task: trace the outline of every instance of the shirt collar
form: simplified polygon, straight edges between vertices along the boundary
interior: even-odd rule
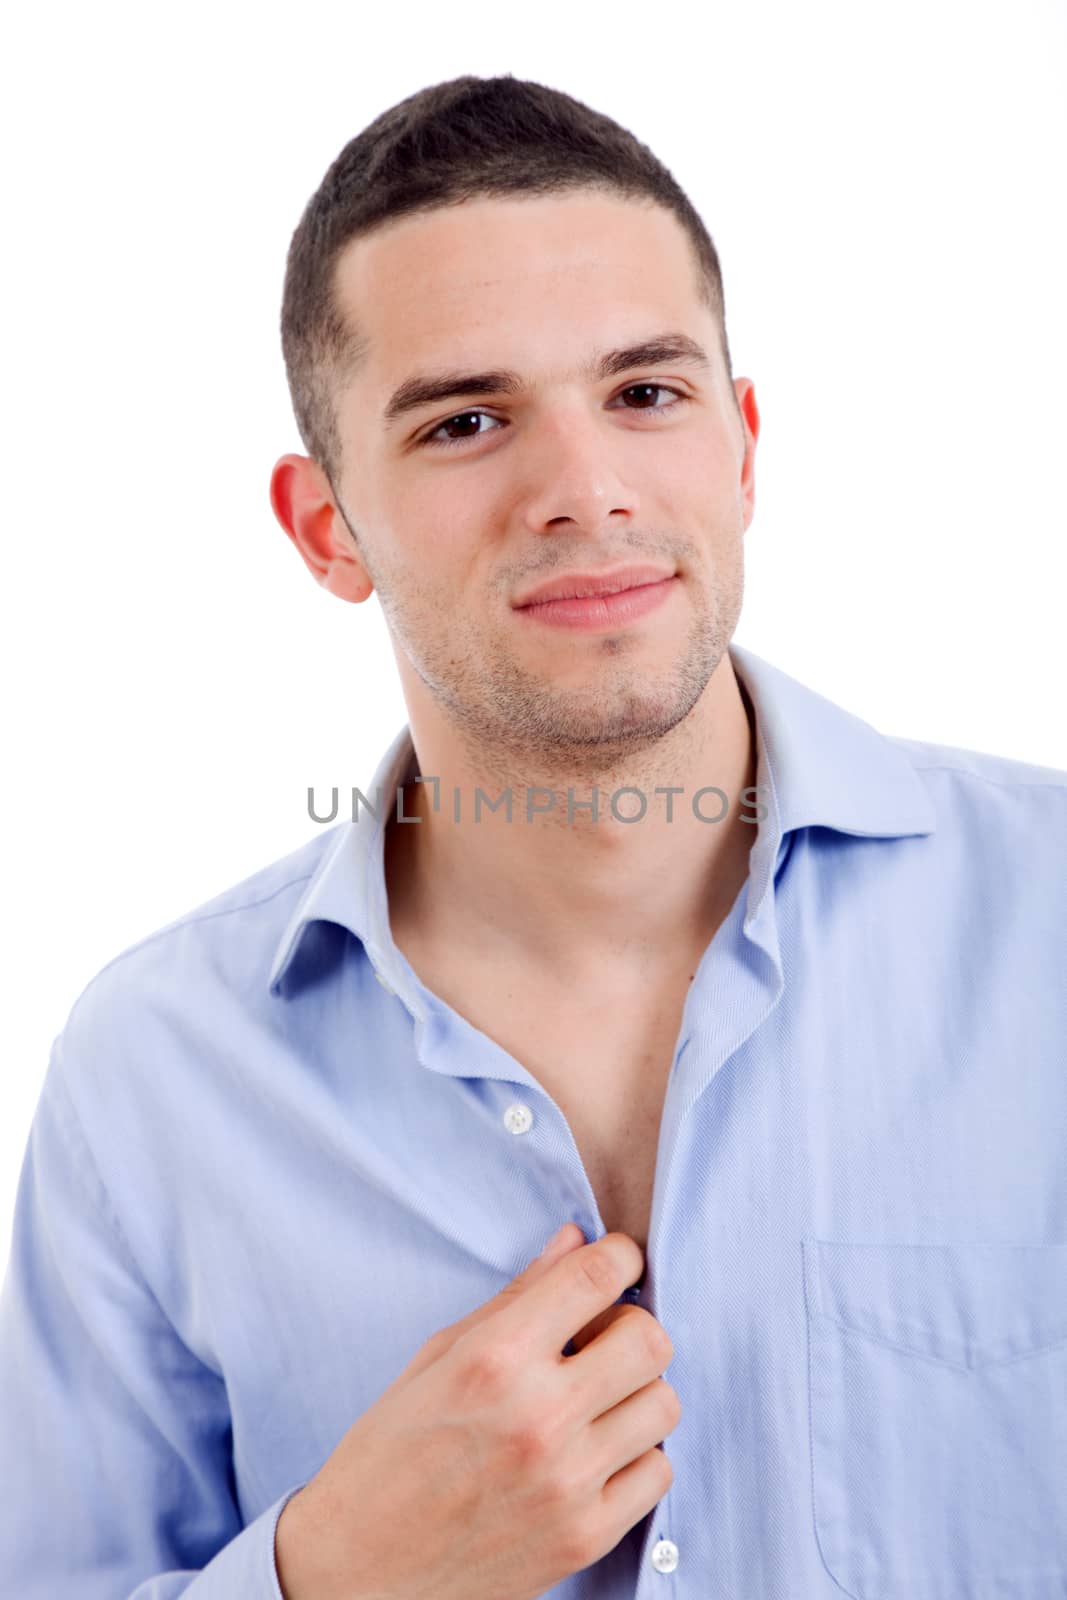
[[[731,643],[729,651],[735,673],[748,694],[757,727],[757,802],[765,806],[751,854],[746,930],[749,934],[769,902],[767,893],[782,842],[792,830],[815,825],[862,837],[899,837],[934,832],[936,824],[933,806],[910,760],[894,741],[744,647]],[[402,983],[397,951],[390,933],[384,873],[384,830],[396,803],[396,791],[420,773],[408,723],[403,726],[388,746],[366,791],[355,791],[359,799],[357,819],[338,826],[279,940],[267,983],[276,992],[312,923],[337,923],[361,940],[383,981]]]

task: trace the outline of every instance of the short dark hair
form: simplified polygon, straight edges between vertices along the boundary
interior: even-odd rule
[[[657,203],[673,212],[692,241],[698,268],[698,294],[717,320],[726,369],[732,380],[719,259],[710,235],[681,187],[648,147],[612,119],[559,90],[506,74],[489,78],[466,75],[422,89],[387,109],[343,147],[307,204],[288,248],[281,315],[281,342],[293,409],[304,447],[335,485],[342,453],[335,401],[337,390],[355,370],[367,347],[365,334],[343,321],[333,288],[337,259],[349,242],[396,218],[484,197],[547,194],[589,188]]]

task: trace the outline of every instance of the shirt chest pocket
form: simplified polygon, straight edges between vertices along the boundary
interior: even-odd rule
[[[805,1239],[802,1244],[808,1331],[810,1424],[815,1530],[824,1566],[845,1593],[862,1600],[1062,1600],[1067,1593],[1067,1245],[856,1244]]]

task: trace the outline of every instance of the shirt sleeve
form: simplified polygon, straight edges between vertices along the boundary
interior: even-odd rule
[[[274,1558],[274,1529],[285,1503],[304,1485],[299,1482],[245,1526],[235,1495],[231,1424],[224,1380],[185,1346],[138,1269],[94,1162],[60,1072],[63,1034],[56,1038],[28,1139],[16,1192],[11,1247],[0,1296],[0,1589],[22,1600],[234,1600],[282,1600]]]

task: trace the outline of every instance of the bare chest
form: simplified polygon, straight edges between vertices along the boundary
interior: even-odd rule
[[[522,1060],[559,1107],[569,1127],[593,1191],[606,1230],[626,1233],[645,1250],[648,1236],[660,1126],[680,1020],[680,1005],[676,1017],[635,1019],[622,1032],[602,1027],[594,1037],[573,1030],[552,1041],[533,1034]],[[557,1049],[545,1050],[554,1041]]]

